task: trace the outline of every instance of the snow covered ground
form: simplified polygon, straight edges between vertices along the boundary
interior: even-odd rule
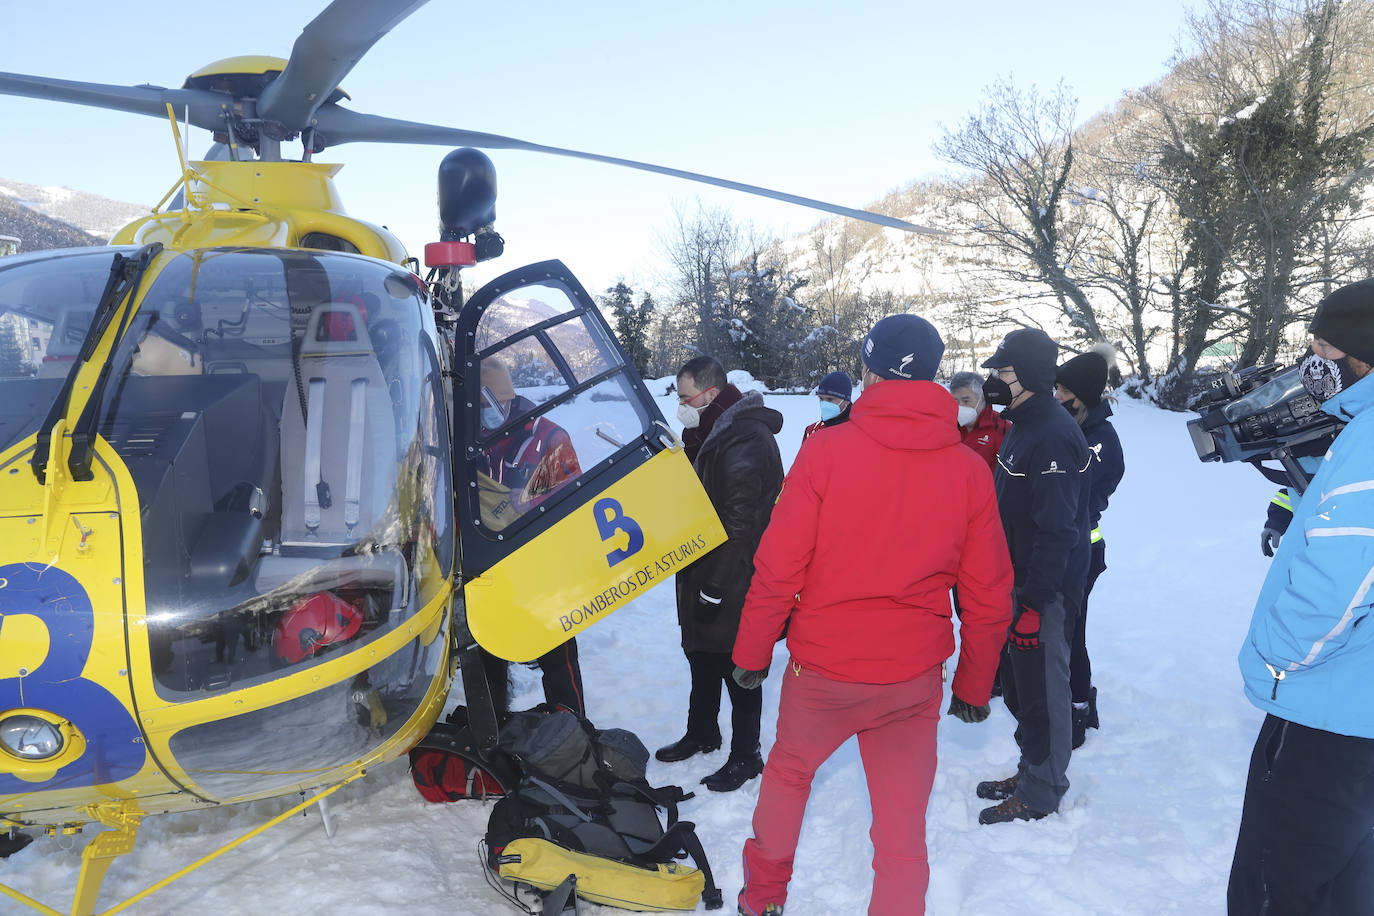
[[[1235,659],[1266,564],[1257,541],[1272,487],[1250,468],[1199,463],[1180,416],[1128,401],[1119,405],[1116,423],[1126,454],[1127,474],[1104,519],[1108,567],[1093,594],[1089,632],[1102,724],[1074,756],[1062,812],[1041,822],[979,827],[975,783],[1011,774],[1016,760],[1012,721],[998,700],[988,721],[972,727],[945,716],[939,728],[940,760],[927,820],[932,879],[926,909],[932,915],[1221,914],[1250,746],[1263,716],[1243,699]],[[233,850],[131,910],[161,916],[207,910],[222,914],[480,914],[514,912],[484,883],[476,852],[489,809],[478,803],[431,805],[419,799],[402,760],[380,768],[333,797],[337,836],[327,839],[314,809]],[[592,629],[579,640],[591,720],[635,730],[652,750],[682,735],[689,674],[678,645],[672,588],[660,586]],[[818,773],[798,852],[787,916],[855,916],[866,911],[870,882],[869,804],[856,744],[851,740]],[[132,854],[116,861],[105,883],[102,906],[135,893],[290,807],[283,799],[230,809],[149,819]],[[696,822],[732,914],[742,875],[739,857],[759,788],[757,779],[731,795],[703,792],[684,805],[684,817]],[[41,839],[0,866],[0,880],[52,906],[67,907],[84,840]],[[805,426],[817,417],[814,397],[770,395],[767,401],[786,415],[780,445],[789,463]],[[650,762],[650,780],[690,787],[724,762],[725,750],[675,765]],[[516,709],[541,700],[537,673],[516,665]],[[780,678],[766,681],[763,736],[766,753],[774,732]],[[0,897],[0,913],[19,912],[17,904]],[[662,397],[664,415],[674,416],[675,400]],[[780,647],[773,670],[781,670],[786,648]],[[584,912],[621,913],[584,904]]]

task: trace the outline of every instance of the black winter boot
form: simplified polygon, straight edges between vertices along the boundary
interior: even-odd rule
[[[673,743],[658,749],[655,753],[655,757],[662,762],[676,762],[688,759],[699,753],[709,753],[719,749],[721,745],[721,740],[719,736],[711,740],[705,740],[697,739],[689,734]]]
[[[710,791],[725,792],[737,790],[747,781],[761,775],[764,763],[757,746],[753,751],[746,755],[737,756],[733,751],[723,768],[700,780]]]
[[[979,821],[980,825],[988,825],[1000,823],[1006,823],[1016,820],[1024,820],[1029,821],[1042,819],[1048,815],[1044,812],[1040,812],[1027,806],[1022,800],[1013,795],[997,805],[986,808],[980,812]]]
[[[976,795],[980,798],[991,800],[1002,800],[1011,797],[1014,793],[1018,784],[1019,774],[1001,780],[985,781],[979,783],[976,788]]]

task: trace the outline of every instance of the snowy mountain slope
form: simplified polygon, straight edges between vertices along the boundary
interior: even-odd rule
[[[150,212],[151,207],[109,199],[92,193],[61,187],[42,187],[0,178],[0,194],[36,212],[78,228],[102,240],[107,240],[120,228],[134,219]]]
[[[1128,462],[1125,479],[1104,518],[1108,566],[1093,597],[1089,630],[1103,726],[1074,757],[1063,812],[1040,823],[978,827],[976,781],[1010,774],[1016,759],[1011,720],[997,700],[990,720],[974,727],[945,716],[940,726],[940,761],[927,819],[932,878],[926,909],[933,916],[1094,916],[1098,914],[1220,914],[1251,744],[1262,716],[1244,700],[1234,660],[1266,565],[1256,542],[1272,487],[1250,468],[1200,464],[1193,453],[1180,415],[1124,401],[1116,419]],[[514,913],[483,881],[475,850],[489,809],[478,803],[428,805],[415,793],[403,761],[385,765],[333,797],[337,836],[327,840],[314,810],[227,854],[131,909],[141,916],[171,916],[209,907],[228,915],[273,912],[359,916],[403,911],[418,916]],[[631,727],[651,749],[681,736],[689,678],[678,644],[671,587],[647,593],[579,639],[590,714],[597,725]],[[850,741],[818,773],[796,863],[788,916],[855,916],[866,910],[870,882],[869,805],[856,745]],[[136,849],[110,869],[102,906],[137,892],[291,806],[286,799],[238,808],[149,819]],[[739,857],[759,788],[754,780],[728,796],[704,792],[683,806],[683,816],[697,823],[731,913],[742,877]],[[84,840],[41,839],[0,866],[0,880],[50,905],[66,906]],[[767,401],[786,415],[780,445],[789,461],[817,407],[813,397],[770,395]],[[678,764],[651,763],[650,780],[692,787],[725,759],[721,751]],[[764,688],[764,752],[773,739],[784,646]],[[540,700],[537,673],[515,665],[517,708]],[[664,396],[659,405],[671,418],[676,403]],[[586,913],[619,913],[583,905]]]

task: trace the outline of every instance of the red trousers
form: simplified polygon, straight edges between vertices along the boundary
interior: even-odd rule
[[[744,844],[744,886],[738,900],[744,914],[760,914],[769,903],[785,903],[794,856],[813,777],[822,763],[851,736],[857,735],[873,813],[870,835],[874,849],[870,916],[922,914],[929,875],[925,837],[926,808],[936,769],[936,729],[943,692],[939,665],[909,681],[885,685],[859,684],[831,680],[790,662],[785,670],[775,741],[765,767],[753,821],[754,836]]]

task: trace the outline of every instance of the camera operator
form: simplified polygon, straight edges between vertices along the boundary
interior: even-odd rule
[[[1262,913],[1370,913],[1370,881],[1374,871],[1374,675],[1374,571],[1374,415],[1374,381],[1368,380],[1374,360],[1374,279],[1337,289],[1320,302],[1311,325],[1313,355],[1328,362],[1303,373],[1304,386],[1322,405],[1323,411],[1347,422],[1293,513],[1293,523],[1303,536],[1284,537],[1260,593],[1239,661],[1249,700],[1267,713],[1252,752],[1242,816],[1228,888],[1228,911],[1235,916]]]

